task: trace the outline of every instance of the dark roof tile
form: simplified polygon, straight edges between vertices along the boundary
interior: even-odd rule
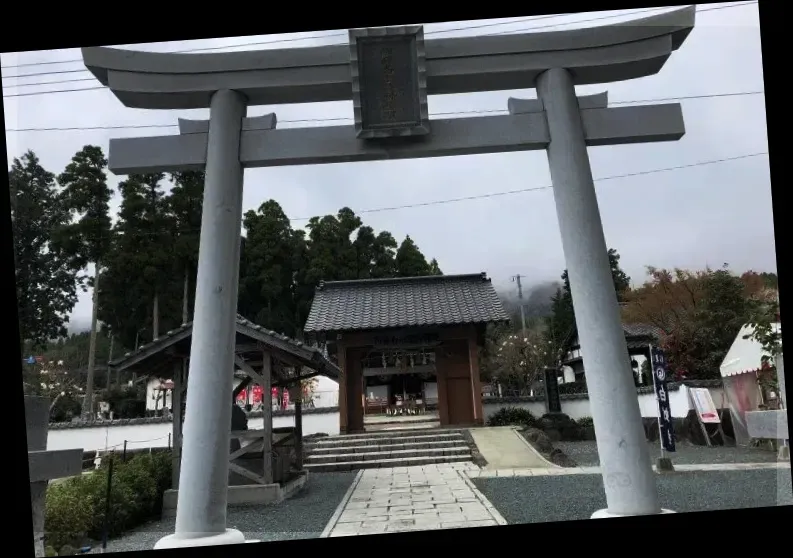
[[[477,274],[328,282],[321,283],[316,292],[305,328],[306,332],[346,331],[405,327],[454,325],[487,323],[508,321],[509,317],[489,279],[482,273]]]

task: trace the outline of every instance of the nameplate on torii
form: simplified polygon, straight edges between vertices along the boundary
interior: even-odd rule
[[[541,100],[510,99],[508,105],[509,114],[494,116],[441,119],[432,119],[432,134],[421,136],[391,138],[387,141],[374,142],[359,138],[355,125],[277,129],[277,120],[275,114],[243,119],[240,141],[240,160],[244,168],[253,168],[369,161],[539,150],[545,149],[551,140]],[[680,103],[608,108],[606,92],[598,94],[578,97],[581,117],[587,145],[596,146],[675,141],[679,140],[686,132]],[[180,134],[155,137],[110,139],[109,169],[117,175],[140,173],[191,171],[203,170],[206,165],[209,121],[179,119]]]

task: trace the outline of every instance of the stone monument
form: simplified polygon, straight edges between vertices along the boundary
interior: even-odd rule
[[[25,409],[30,485],[30,491],[33,526],[33,538],[36,558],[44,556],[44,528],[46,491],[50,480],[80,475],[82,471],[82,463],[83,449],[76,449],[47,451],[47,445],[50,399],[43,397],[25,396]]]
[[[349,44],[294,49],[204,54],[148,53],[97,47],[82,49],[85,65],[126,107],[150,109],[210,109],[209,121],[180,121],[180,135],[110,140],[109,167],[116,174],[205,170],[206,174],[183,450],[182,488],[179,493],[175,533],[159,541],[157,548],[244,542],[242,534],[226,527],[226,512],[231,383],[216,371],[232,368],[239,255],[243,168],[431,157],[545,149],[548,155],[557,212],[585,366],[608,508],[592,516],[605,517],[662,513],[642,424],[587,152],[588,147],[678,140],[686,133],[679,103],[609,108],[606,93],[578,98],[574,87],[640,78],[657,73],[694,28],[695,8],[691,6],[646,18],[599,28],[566,31],[424,40],[421,26],[351,30]],[[429,120],[425,96],[537,88],[538,99],[508,101],[509,115]],[[344,101],[353,100],[355,125],[277,129],[275,115],[246,119],[247,106]]]

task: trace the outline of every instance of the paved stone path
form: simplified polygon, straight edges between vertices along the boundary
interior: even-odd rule
[[[600,467],[572,467],[568,468],[554,467],[552,468],[507,468],[492,470],[466,470],[465,475],[470,478],[518,477],[525,476],[566,475],[587,474],[600,474]],[[703,471],[728,471],[770,469],[790,469],[790,463],[786,461],[774,463],[753,463],[711,464],[685,464],[675,465],[675,471],[680,472]]]
[[[362,470],[342,503],[321,536],[328,537],[447,528],[503,525],[507,522],[465,475],[465,471],[478,471],[478,467],[470,462],[409,467],[370,469]]]
[[[481,455],[487,462],[485,469],[540,468],[547,468],[553,465],[546,460],[511,426],[504,427],[487,427],[470,429],[469,431]]]

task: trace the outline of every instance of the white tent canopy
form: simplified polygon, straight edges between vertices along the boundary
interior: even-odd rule
[[[765,353],[761,344],[756,339],[743,337],[750,335],[755,331],[752,325],[745,325],[741,329],[720,366],[721,377],[728,377],[748,373],[756,372],[760,370],[762,365],[762,358]],[[775,332],[781,331],[781,323],[775,323],[773,326]]]

